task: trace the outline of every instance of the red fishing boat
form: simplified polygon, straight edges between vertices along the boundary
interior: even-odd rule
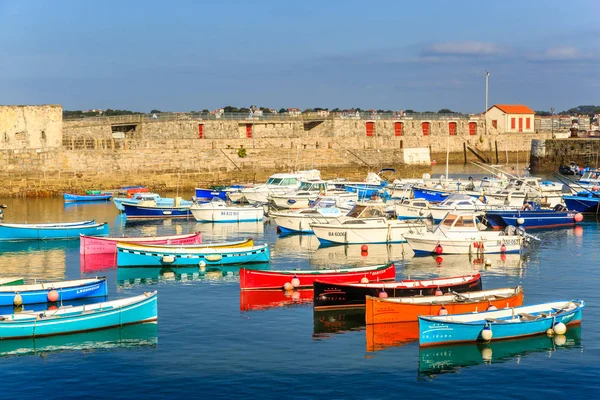
[[[242,268],[240,270],[240,290],[286,289],[291,290],[301,288],[308,288],[312,287],[315,280],[324,280],[328,282],[379,282],[393,280],[396,275],[395,266],[392,262],[391,264],[362,267],[331,269],[309,270],[295,270],[279,271],[257,270]]]
[[[318,279],[313,284],[314,305],[315,309],[359,307],[365,307],[366,296],[383,297],[398,297],[438,295],[455,292],[459,293],[482,290],[481,274],[475,274],[462,276],[445,278],[436,278],[421,280],[406,280],[391,282],[347,283],[342,283]]]

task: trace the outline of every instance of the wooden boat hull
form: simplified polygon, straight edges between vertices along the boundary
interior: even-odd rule
[[[93,279],[85,279],[55,282],[50,282],[35,284],[21,284],[6,286],[0,286],[0,306],[13,306],[17,293],[21,298],[22,304],[26,305],[28,304],[45,303],[49,302],[49,292],[57,291],[57,302],[93,297],[107,296],[108,292],[106,278],[97,278]]]
[[[514,288],[503,290],[507,294],[504,296],[482,296],[476,292],[464,293],[464,297],[452,295],[435,296],[430,298],[430,301],[426,301],[417,303],[411,303],[395,302],[393,298],[381,298],[369,296],[366,297],[366,324],[390,323],[411,322],[418,322],[418,315],[439,315],[442,308],[446,310],[448,314],[455,314],[471,312],[477,312],[487,310],[491,305],[498,309],[508,307],[517,307],[522,305],[523,299],[523,292],[521,287]],[[468,294],[477,299],[471,300],[466,300]],[[497,290],[491,290],[483,292],[497,292]]]
[[[0,224],[0,241],[44,240],[71,239],[79,238],[81,234],[89,236],[107,236],[109,233],[109,228],[107,223],[97,224],[93,221],[82,221],[84,222],[57,224]]]
[[[56,310],[47,310],[43,312],[25,312],[0,316],[0,339],[12,339],[51,336],[96,330],[147,322],[157,321],[157,293],[153,292],[130,298],[101,303],[88,304],[84,306],[72,307],[62,307]]]
[[[314,309],[339,308],[365,307],[366,301],[366,296],[378,297],[383,290],[390,297],[403,297],[423,295],[428,296],[435,295],[437,288],[445,293],[453,291],[459,293],[482,290],[481,276],[478,274],[460,277],[431,279],[421,281],[415,280],[406,280],[388,283],[373,283],[359,284],[336,283],[325,281],[314,281]]]
[[[584,305],[584,301],[573,301],[571,302],[558,302],[493,311],[488,311],[475,314],[457,314],[449,316],[425,317],[419,315],[419,336],[420,346],[432,346],[465,342],[478,342],[485,341],[482,337],[482,331],[486,328],[491,329],[491,341],[543,334],[557,323],[561,322],[566,325],[577,324],[581,322]],[[554,312],[567,306],[572,303],[574,305],[566,311]],[[520,315],[533,315],[533,319],[521,319]]]
[[[264,263],[270,261],[270,254],[268,245],[264,245],[251,247],[231,248],[208,248],[192,249],[184,247],[178,248],[174,247],[142,246],[122,244],[117,244],[117,266],[122,267],[153,266],[169,266],[173,267],[188,266],[198,266],[225,265],[253,263]]]
[[[185,245],[202,243],[202,237],[200,232],[190,234],[166,236],[146,237],[92,237],[84,235],[80,235],[80,254],[93,254],[116,253],[116,249],[117,243],[137,243],[149,245],[162,244]]]
[[[298,284],[295,288],[303,288],[312,287],[314,282],[318,279],[330,282],[358,282],[365,277],[371,281],[382,281],[393,280],[396,275],[394,263],[386,265],[338,269],[283,271],[260,271],[244,268],[240,269],[240,290],[281,289],[287,283],[291,283],[295,276],[298,280]]]
[[[182,206],[178,207],[168,206],[145,206],[129,203],[122,203],[127,219],[153,219],[158,218],[162,219],[167,218],[188,218],[192,216],[190,209],[191,206]]]
[[[113,194],[100,194],[80,195],[76,194],[64,193],[63,196],[65,202],[72,202],[95,201],[109,201]]]

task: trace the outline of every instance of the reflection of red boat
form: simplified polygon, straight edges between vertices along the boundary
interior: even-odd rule
[[[312,289],[306,289],[287,291],[279,289],[275,290],[247,291],[240,291],[240,311],[264,310],[269,308],[291,306],[299,304],[312,303],[313,295]]]
[[[105,269],[116,267],[117,264],[116,259],[116,254],[104,253],[106,254],[86,254],[88,255],[80,254],[80,269],[82,273],[89,273]]]
[[[379,324],[369,324],[366,328],[366,352],[373,352],[385,349],[389,347],[396,347],[404,345],[410,342],[418,341],[419,333],[418,321],[414,322],[391,323]]]
[[[306,270],[273,271],[263,270],[259,271],[251,269],[240,268],[240,286],[241,290],[275,289],[281,289],[287,284],[297,288],[305,288],[312,287],[315,280],[322,280],[327,282],[338,283],[360,282],[362,278],[367,278],[370,282],[394,280],[396,274],[395,265],[391,263],[392,264],[361,267],[333,269]]]

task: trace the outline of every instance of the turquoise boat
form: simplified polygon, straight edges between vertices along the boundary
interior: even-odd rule
[[[582,317],[582,311],[586,304],[581,300],[573,300],[547,303],[475,313],[458,314],[441,316],[419,316],[419,338],[420,346],[432,346],[465,342],[485,342],[543,334],[550,330],[557,334],[564,334],[568,325],[580,324]]]
[[[67,239],[79,239],[80,235],[95,236],[108,236],[109,232],[109,228],[107,223],[97,223],[93,220],[67,223],[26,224],[12,224],[0,223],[0,241],[46,240]]]
[[[108,201],[112,197],[112,193],[84,194],[80,194],[64,193],[63,196],[65,202],[72,202],[95,201]]]
[[[270,261],[270,255],[269,248],[267,244],[249,247],[213,248],[199,247],[169,246],[148,246],[120,243],[117,246],[117,267],[123,267],[154,266],[164,266],[179,267],[196,266],[205,267],[217,265],[241,264],[254,263],[264,263]]]
[[[109,351],[146,348],[153,349],[158,345],[158,323],[144,323],[83,333],[46,337],[9,340],[0,341],[0,357],[29,356],[45,356],[50,353],[67,352],[75,352],[88,353],[92,350],[104,350]]]
[[[76,306],[67,306],[58,308],[54,310],[36,311],[25,311],[15,314],[0,315],[0,340],[42,337],[90,331],[148,322],[157,321],[157,291],[136,296],[112,301]]]
[[[538,335],[525,338],[486,343],[468,343],[464,344],[419,348],[419,378],[431,378],[443,373],[459,372],[463,368],[483,364],[500,363],[533,353],[558,351],[562,349],[573,348],[580,345],[581,326],[573,326],[563,335]]]

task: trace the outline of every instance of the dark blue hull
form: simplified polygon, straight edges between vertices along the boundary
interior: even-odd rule
[[[575,217],[576,211],[548,211],[544,210],[538,211],[528,211],[513,210],[509,211],[487,211],[486,218],[490,224],[495,229],[502,229],[508,225],[519,226],[529,229],[544,229],[558,227],[575,226]],[[522,224],[518,223],[520,218],[524,219]]]
[[[125,213],[128,219],[134,219],[138,218],[142,219],[163,218],[182,218],[193,217],[189,207],[168,207],[146,206],[139,206],[139,205],[123,203]]]
[[[419,198],[424,199],[430,202],[439,203],[445,200],[451,193],[449,192],[435,189],[431,189],[419,188],[413,187],[414,198]]]
[[[591,196],[587,197],[579,196],[563,196],[563,200],[566,206],[570,210],[577,211],[583,213],[592,213],[596,214],[599,210],[600,197]]]
[[[223,200],[226,200],[227,198],[226,192],[220,190],[216,190],[203,188],[196,188],[195,191],[195,197],[198,199],[211,199],[215,197],[217,197]]]

